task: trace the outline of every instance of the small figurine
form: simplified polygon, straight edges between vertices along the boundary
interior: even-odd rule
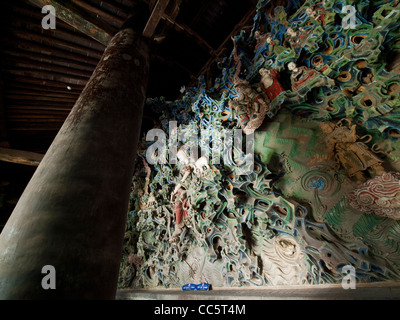
[[[182,149],[180,149],[177,154],[178,160],[184,166],[181,171],[183,175],[182,178],[175,187],[171,195],[170,202],[172,204],[175,215],[175,229],[169,241],[170,243],[179,242],[179,235],[182,233],[184,226],[191,226],[189,210],[190,210],[190,201],[185,185],[187,180],[190,179],[189,185],[195,183],[195,180],[203,175],[209,167],[208,160],[205,156],[203,156],[196,160],[190,157],[187,152]]]
[[[272,34],[268,33],[264,34],[259,31],[255,31],[255,38],[257,42],[255,49],[256,54],[255,58],[256,60],[261,53],[264,56],[270,57],[274,54],[278,55],[284,49],[281,45],[280,47],[277,42],[272,38]]]
[[[293,28],[289,27],[286,32],[289,36],[289,43],[290,45],[294,50],[299,48],[300,46],[300,42],[298,38],[298,34]]]
[[[319,16],[316,10],[315,11],[313,7],[308,7],[305,12],[306,12],[306,14],[310,17],[314,19],[317,19]]]
[[[272,54],[273,52],[274,54],[274,46],[276,45],[271,36],[269,34],[266,39],[266,43],[268,44],[268,50],[267,54],[268,56]]]
[[[269,70],[265,68],[261,68],[258,73],[262,76],[260,90],[263,90],[270,100],[272,101],[280,94],[284,91],[283,87],[281,85],[278,80],[279,76],[279,73],[275,70]]]
[[[325,15],[326,13],[324,9],[315,7],[308,7],[306,10],[306,14],[313,20],[323,25],[325,21]]]
[[[365,143],[369,141],[364,142],[358,141],[366,137],[372,139],[372,136],[364,136],[360,138],[356,133],[356,125],[351,125],[351,121],[346,118],[341,120],[335,125],[329,122],[321,122],[320,125],[321,130],[327,135],[325,139],[328,149],[334,154],[338,164],[343,166],[350,178],[354,176],[357,180],[361,181],[365,180],[363,172],[369,168],[373,169],[377,175],[381,175],[385,172],[380,163],[384,162],[371,152]],[[343,121],[347,121],[349,125],[343,125]]]
[[[307,30],[302,27],[301,26],[297,32],[292,27],[288,28],[286,32],[289,36],[288,42],[293,50],[299,55],[302,50],[304,49],[311,53],[317,51],[319,48],[318,43],[322,42],[322,35],[325,31],[319,26],[312,29]]]
[[[172,194],[171,199],[171,203],[173,203],[173,210],[175,214],[176,221],[174,233],[172,235],[169,241],[171,243],[178,242],[180,233],[182,233],[185,223],[189,216],[188,209],[189,211],[188,203],[187,194],[186,190],[181,186],[177,191]]]

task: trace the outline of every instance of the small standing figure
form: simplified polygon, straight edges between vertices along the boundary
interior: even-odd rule
[[[271,34],[269,33],[264,34],[260,31],[256,31],[255,34],[256,44],[255,48],[256,58],[261,54],[263,55],[270,56],[274,53],[274,47],[276,43],[274,41]]]
[[[300,47],[300,41],[298,36],[299,36],[298,34],[293,28],[289,27],[286,32],[288,34],[289,38],[288,40],[290,45],[294,51]]]
[[[279,73],[275,70],[269,70],[265,68],[261,68],[258,73],[262,76],[261,81],[260,89],[265,92],[265,93],[271,101],[271,102],[280,94],[284,91],[284,90],[279,81]]]
[[[365,143],[370,141],[373,137],[367,135],[360,138],[356,133],[356,125],[351,125],[351,121],[346,118],[339,121],[336,125],[329,122],[324,122],[320,123],[320,128],[326,135],[325,141],[326,141],[328,149],[334,154],[338,164],[343,166],[349,177],[354,177],[359,181],[365,181],[364,171],[370,168],[374,170],[376,175],[382,175],[385,171],[381,164],[383,161],[372,152]],[[347,121],[349,125],[343,125],[343,121]],[[365,142],[358,141],[367,138],[369,139]]]
[[[323,9],[314,7],[308,7],[306,10],[306,14],[313,20],[322,24],[322,25],[324,24],[325,12]]]
[[[175,243],[179,241],[179,237],[183,231],[185,226],[187,227],[191,227],[191,217],[190,213],[191,205],[191,200],[188,194],[194,192],[190,190],[190,186],[199,184],[198,178],[206,174],[207,170],[209,169],[208,158],[203,156],[196,160],[190,157],[188,153],[182,149],[179,149],[177,156],[179,161],[184,167],[180,170],[183,175],[181,180],[175,187],[171,195],[170,203],[172,204],[173,211],[175,214],[175,229],[169,241],[171,243]]]
[[[179,242],[179,236],[182,232],[185,225],[185,223],[189,216],[189,205],[186,190],[181,186],[176,192],[174,192],[171,198],[171,203],[173,203],[173,210],[175,214],[176,221],[174,233],[172,235],[169,241],[170,243]]]
[[[267,42],[270,46],[274,46],[275,44],[275,43],[270,35],[268,35],[266,39],[266,44]]]

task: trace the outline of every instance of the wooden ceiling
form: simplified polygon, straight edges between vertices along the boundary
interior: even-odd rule
[[[252,25],[252,19],[255,13],[257,0],[63,0],[13,0],[4,4],[1,13],[1,61],[0,146],[7,149],[0,149],[0,159],[10,161],[10,157],[4,159],[8,149],[44,154],[50,145],[88,80],[101,57],[108,42],[128,18],[140,5],[148,8],[147,24],[143,30],[144,35],[153,39],[150,75],[147,97],[163,96],[172,101],[180,96],[180,87],[196,85],[200,75],[205,75],[210,80],[219,75],[215,64],[232,50],[231,35],[239,33],[242,28]],[[56,9],[56,29],[43,29],[41,23],[44,16],[40,9],[47,4],[52,4]],[[31,156],[37,162],[37,154],[25,154],[25,158]],[[151,113],[145,109],[145,114]]]

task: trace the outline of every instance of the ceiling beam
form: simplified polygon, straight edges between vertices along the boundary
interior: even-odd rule
[[[117,31],[114,27],[104,22],[91,13],[69,1],[59,0],[27,0],[28,2],[41,8],[46,5],[52,5],[56,10],[56,18],[61,20],[106,46],[107,46],[113,36]]]
[[[101,9],[89,3],[88,4],[86,0],[85,1],[79,0],[69,0],[71,1],[77,5],[104,18],[109,20],[114,23],[114,24],[120,28],[123,24],[124,20],[114,15],[110,14],[104,10]]]
[[[152,38],[154,35],[156,29],[159,22],[163,16],[166,9],[168,5],[170,0],[158,0],[150,16],[149,20],[148,20],[143,32],[143,36],[147,37],[148,38]]]
[[[42,159],[43,159],[44,155],[42,154],[32,152],[16,150],[12,149],[4,148],[0,147],[0,161],[10,162],[12,163],[28,165],[33,166],[38,166]]]

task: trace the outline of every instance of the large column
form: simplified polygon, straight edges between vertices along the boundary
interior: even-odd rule
[[[147,83],[149,63],[149,48],[148,41],[128,27],[115,35],[89,81],[25,190],[0,236],[0,299],[114,299],[116,290],[134,161],[140,130]],[[48,272],[42,274],[42,268],[46,265],[54,266],[56,273],[56,289],[42,289],[42,280]]]

